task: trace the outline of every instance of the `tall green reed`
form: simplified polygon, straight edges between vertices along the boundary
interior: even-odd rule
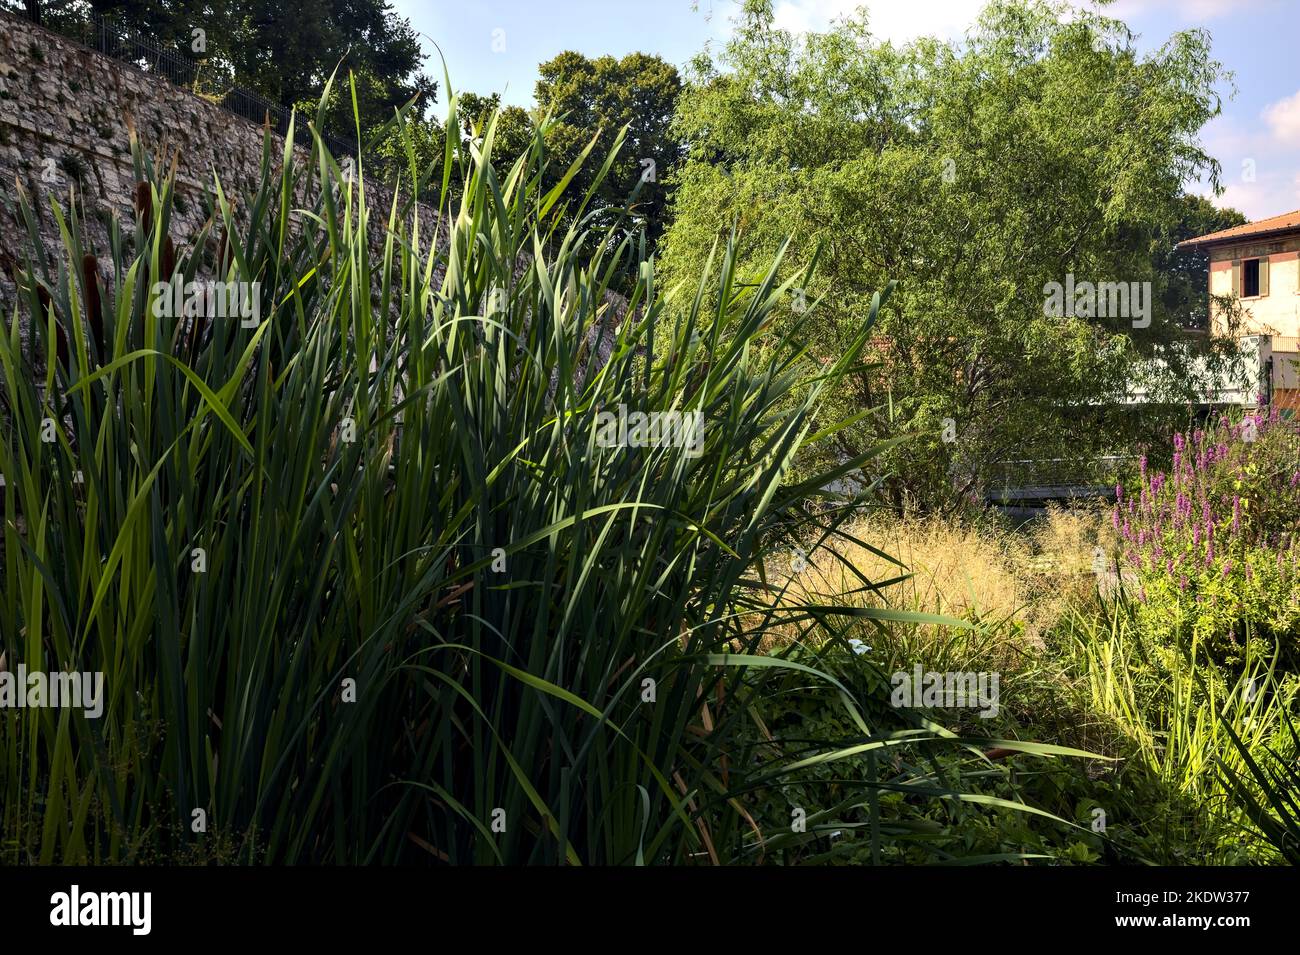
[[[0,643],[10,665],[105,673],[103,718],[66,708],[0,712],[0,793],[8,859],[46,863],[143,861],[628,863],[731,859],[752,822],[744,799],[810,759],[802,750],[755,778],[728,748],[773,673],[800,668],[841,706],[859,734],[854,752],[928,740],[955,745],[938,727],[892,730],[869,721],[851,691],[825,672],[756,649],[775,627],[835,625],[840,616],[891,619],[888,609],[811,605],[774,596],[761,568],[787,535],[835,534],[844,508],[808,508],[828,484],[869,464],[875,450],[802,480],[788,480],[794,458],[838,429],[819,414],[823,397],[861,357],[882,293],[847,350],[827,366],[808,360],[804,318],[773,326],[779,300],[807,273],[777,260],[757,282],[741,280],[730,243],[721,246],[696,288],[661,289],[645,238],[607,225],[568,187],[576,171],[549,168],[545,123],[502,177],[492,165],[495,118],[469,143],[449,136],[438,175],[409,159],[389,190],[368,185],[364,163],[349,176],[316,136],[308,156],[266,136],[256,188],[230,196],[214,174],[203,229],[179,248],[170,235],[177,182],[132,139],[139,188],[133,221],[113,221],[108,248],[88,249],[78,206],[47,199],[63,242],[46,250],[37,231],[37,196],[18,196],[28,236],[19,300],[0,348],[0,473],[5,474]],[[158,283],[210,278],[258,288],[259,322],[172,317],[156,308]],[[618,410],[699,413],[705,425],[698,456],[679,446],[604,446],[599,415]],[[865,778],[862,797],[873,805],[881,780]],[[56,423],[57,441],[40,440],[45,420]],[[848,751],[827,740],[817,759]],[[82,267],[92,252],[108,275]]]

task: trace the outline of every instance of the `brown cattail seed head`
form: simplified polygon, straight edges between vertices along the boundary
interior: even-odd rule
[[[134,200],[134,206],[137,217],[141,219],[143,231],[147,234],[150,230],[152,223],[152,196],[149,182],[141,180],[135,187]]]
[[[105,350],[102,305],[98,282],[98,264],[95,255],[87,254],[83,258],[82,264],[87,308],[87,318],[96,346],[99,359],[102,363],[105,357]]]

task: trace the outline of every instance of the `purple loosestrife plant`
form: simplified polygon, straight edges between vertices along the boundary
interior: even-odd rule
[[[1272,413],[1252,413],[1235,422],[1224,415],[1210,430],[1172,436],[1172,465],[1168,473],[1151,469],[1143,456],[1135,486],[1118,486],[1112,522],[1122,535],[1122,559],[1137,578],[1137,614],[1145,629],[1166,637],[1179,628],[1189,631],[1226,661],[1240,660],[1248,634],[1282,641],[1292,651],[1300,634],[1300,430],[1295,422],[1281,419],[1275,409]]]

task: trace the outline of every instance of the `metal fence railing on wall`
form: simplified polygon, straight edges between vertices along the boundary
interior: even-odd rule
[[[113,59],[133,66],[146,73],[164,78],[174,85],[193,91],[205,63],[166,48],[127,24],[93,12],[73,13],[64,8],[37,14],[33,8],[15,7],[10,3],[0,3],[0,10],[36,22],[39,26]],[[289,129],[290,110],[255,93],[238,87],[230,87],[219,99],[209,98],[226,111],[260,125],[266,123],[282,137]],[[337,155],[356,155],[356,146],[322,131],[322,139],[331,152]],[[311,146],[311,133],[300,116],[295,126],[295,141],[304,146]]]

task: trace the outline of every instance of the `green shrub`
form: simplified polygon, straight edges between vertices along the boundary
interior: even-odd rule
[[[1133,605],[1121,600],[1111,606],[1108,617],[1075,616],[1053,651],[1071,680],[1069,693],[1081,721],[1094,724],[1094,748],[1120,760],[1109,775],[1115,784],[1111,798],[1103,804],[1110,815],[1112,839],[1126,841],[1141,860],[1161,864],[1238,864],[1277,860],[1263,840],[1242,837],[1247,818],[1229,802],[1225,775],[1245,772],[1249,758],[1261,759],[1270,749],[1295,756],[1288,724],[1295,719],[1300,679],[1280,668],[1277,650],[1262,656],[1263,641],[1245,640],[1241,659],[1230,666],[1217,662],[1204,644],[1188,631],[1166,631],[1154,640]]]
[[[1300,632],[1300,462],[1300,430],[1274,412],[1270,417],[1254,414],[1233,425],[1225,416],[1214,429],[1175,435],[1170,472],[1147,471],[1144,463],[1137,486],[1120,495],[1111,519],[1124,538],[1124,565],[1137,575],[1138,617],[1150,635],[1186,629],[1222,660],[1241,661],[1248,632],[1279,642],[1290,657]]]

